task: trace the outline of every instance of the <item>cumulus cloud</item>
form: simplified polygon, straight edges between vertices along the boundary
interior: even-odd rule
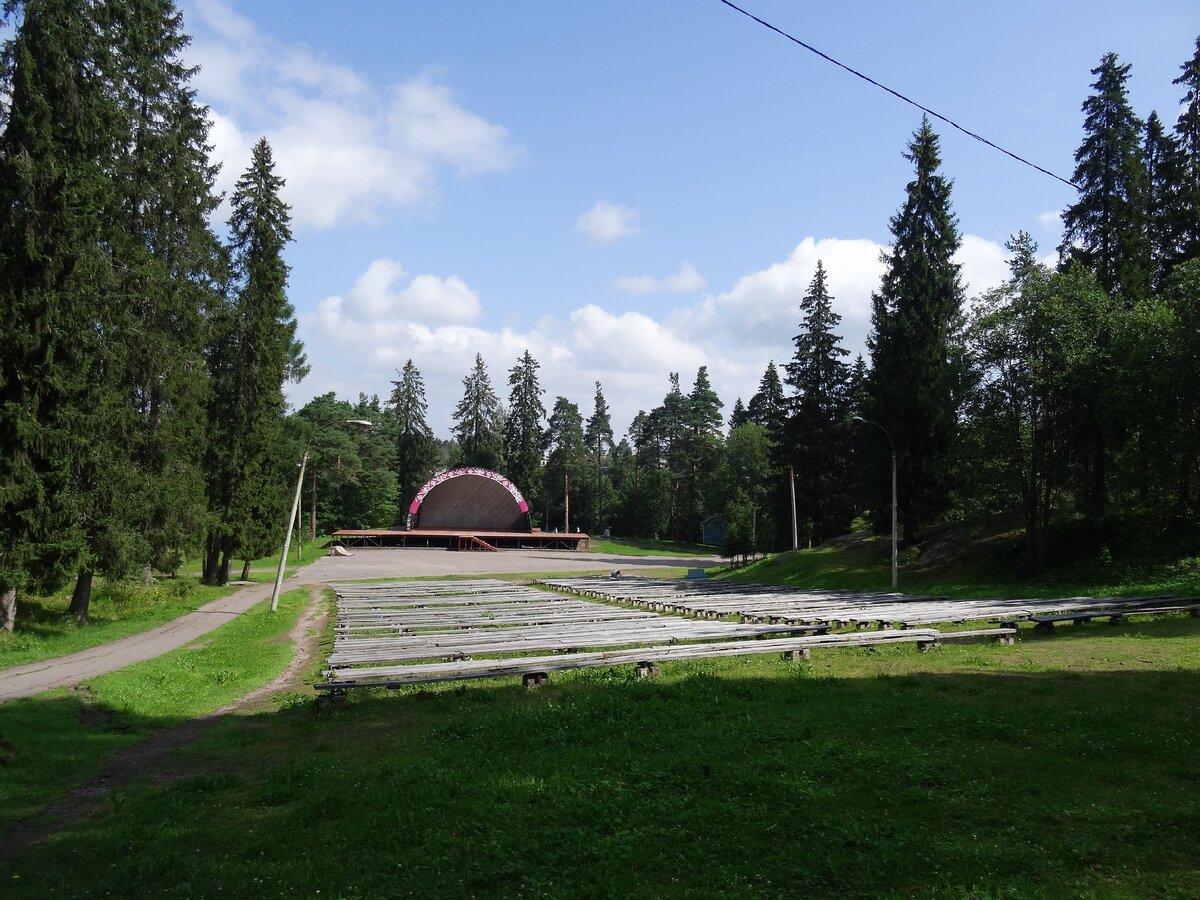
[[[638,215],[636,210],[624,206],[603,201],[599,201],[589,210],[581,214],[576,221],[575,229],[595,243],[606,244],[638,234]]]
[[[445,278],[427,274],[416,276],[404,289],[396,290],[394,285],[407,274],[398,262],[385,257],[375,260],[357,280],[347,295],[346,309],[361,321],[375,323],[398,319],[420,322],[470,322],[478,317],[481,308],[478,294],[456,275]]]
[[[228,192],[249,162],[249,147],[263,134],[272,144],[279,173],[287,182],[281,195],[292,207],[295,226],[318,231],[349,223],[376,222],[393,210],[424,202],[436,196],[440,176],[446,171],[468,176],[512,167],[520,153],[504,128],[463,107],[450,89],[425,72],[397,84],[376,86],[355,69],[318,56],[302,47],[282,45],[257,30],[253,23],[218,0],[197,0],[195,21],[188,21],[197,38],[187,51],[188,61],[201,67],[194,81],[200,99],[210,105],[213,122],[211,137],[214,159],[224,164],[217,187]]]
[[[626,292],[638,294],[669,293],[687,293],[703,289],[706,285],[706,281],[695,269],[690,262],[684,262],[678,272],[665,278],[657,279],[648,275],[631,276],[617,279],[615,285],[618,289]]]
[[[1062,219],[1062,210],[1052,210],[1041,213],[1036,217],[1039,224],[1045,231],[1057,233],[1061,229]]]
[[[448,434],[453,410],[476,352],[489,364],[494,388],[504,397],[507,371],[527,347],[538,361],[547,408],[560,393],[589,413],[596,379],[602,382],[618,432],[625,428],[639,409],[649,410],[660,403],[668,388],[667,373],[679,372],[686,391],[700,366],[707,364],[712,382],[728,410],[739,395],[745,401],[753,394],[768,360],[788,360],[799,324],[799,302],[811,282],[818,258],[824,263],[844,346],[853,353],[863,352],[870,321],[870,298],[882,275],[881,246],[873,241],[807,237],[784,259],[743,275],[729,288],[662,312],[612,311],[595,302],[582,305],[559,317],[545,317],[527,330],[489,327],[483,320],[482,302],[476,291],[455,276],[420,275],[410,278],[395,259],[375,259],[342,294],[325,298],[313,312],[300,316],[300,333],[314,362],[313,383],[351,398],[365,387],[385,395],[397,369],[411,357],[426,377],[431,423],[438,434]],[[968,297],[999,283],[1008,276],[1002,245],[968,234],[957,258]]]

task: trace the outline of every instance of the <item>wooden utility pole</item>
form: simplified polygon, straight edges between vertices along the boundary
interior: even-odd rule
[[[798,550],[798,530],[794,474],[794,467],[789,466],[789,472],[791,503],[792,523],[792,550]]]
[[[569,473],[564,471],[564,532],[569,534]]]

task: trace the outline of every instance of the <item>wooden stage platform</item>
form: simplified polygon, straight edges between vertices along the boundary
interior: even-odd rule
[[[538,531],[528,532],[513,532],[469,529],[429,528],[417,528],[409,530],[364,529],[347,529],[334,532],[332,537],[348,548],[429,547],[440,547],[452,550],[494,551],[504,549],[554,550],[584,550],[588,548],[589,535],[581,532],[563,533]]]

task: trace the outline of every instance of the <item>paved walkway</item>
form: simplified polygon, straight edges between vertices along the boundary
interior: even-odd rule
[[[456,552],[432,549],[358,549],[352,557],[321,557],[284,582],[284,591],[303,585],[348,580],[422,576],[533,573],[572,573],[620,570],[629,574],[641,569],[667,566],[710,567],[721,564],[717,557],[643,557],[585,552],[549,551],[503,551],[499,553]],[[270,596],[272,584],[250,586],[153,629],[73,654],[0,671],[0,701],[33,695],[52,688],[69,685],[155,657],[182,646],[228,622]]]

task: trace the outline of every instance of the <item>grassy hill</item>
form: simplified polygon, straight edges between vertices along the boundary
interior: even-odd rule
[[[928,530],[915,547],[900,550],[900,591],[962,597],[1019,596],[1132,596],[1144,594],[1200,594],[1200,545],[1186,535],[1151,532],[1135,517],[1112,525],[1107,537],[1099,537],[1079,521],[1057,524],[1052,539],[1055,552],[1050,569],[1034,577],[1025,572],[1023,531],[1010,520],[996,518],[945,524]],[[722,570],[717,576],[737,581],[865,590],[890,590],[890,537],[861,534],[842,537],[816,548],[778,554],[739,568]]]

